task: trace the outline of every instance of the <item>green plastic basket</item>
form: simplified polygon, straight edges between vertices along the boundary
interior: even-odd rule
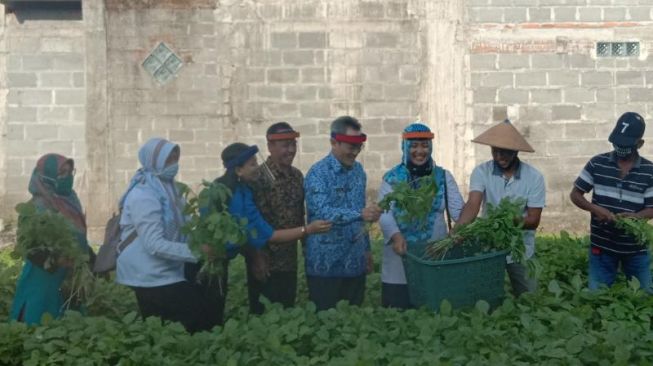
[[[507,250],[458,259],[435,261],[421,259],[425,245],[409,245],[409,250],[404,258],[404,264],[411,302],[416,306],[426,306],[438,312],[442,300],[447,299],[454,308],[469,307],[474,306],[478,300],[485,300],[494,308],[501,304],[504,297],[504,281]]]

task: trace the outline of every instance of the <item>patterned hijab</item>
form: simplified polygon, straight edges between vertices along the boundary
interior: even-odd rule
[[[87,227],[84,213],[77,195],[73,190],[68,196],[58,195],[55,191],[55,187],[54,183],[57,179],[60,169],[66,164],[70,164],[74,169],[74,161],[59,154],[46,154],[39,159],[36,166],[33,171],[29,184],[28,189],[32,196],[32,202],[40,209],[48,209],[62,214],[72,225],[77,232],[85,235]]]
[[[160,175],[162,175],[168,158],[174,149],[179,149],[179,146],[167,140],[160,138],[153,138],[148,141],[140,148],[138,157],[141,164],[141,168],[137,170],[120,202],[120,206],[122,209],[125,200],[130,191],[137,185],[142,184],[146,186],[154,192],[161,202],[163,210],[163,217],[166,239],[171,240],[181,240],[180,230],[185,221],[183,214],[184,201],[178,192],[174,181],[160,179]]]
[[[409,243],[422,242],[430,239],[432,233],[436,215],[441,206],[444,195],[445,171],[434,163],[432,156],[433,147],[432,140],[429,140],[429,144],[430,156],[427,162],[421,166],[416,166],[410,163],[410,147],[412,139],[402,139],[402,151],[403,153],[402,162],[394,167],[384,175],[383,180],[392,186],[400,182],[414,182],[417,178],[430,174],[435,180],[438,190],[437,194],[433,202],[432,208],[427,218],[426,222],[419,222],[405,223],[398,221],[397,223],[401,232]],[[404,129],[403,133],[420,132],[431,132],[427,126],[419,122],[415,122]],[[401,216],[401,212],[395,212],[396,208],[392,208],[395,217]]]

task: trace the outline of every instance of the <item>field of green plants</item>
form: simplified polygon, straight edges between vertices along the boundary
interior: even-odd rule
[[[247,316],[246,292],[242,257],[233,261],[230,270],[228,321],[224,327],[190,336],[177,324],[163,325],[154,318],[144,322],[137,318],[135,299],[129,290],[105,281],[94,295],[85,316],[70,312],[62,320],[50,320],[36,328],[6,321],[20,264],[9,258],[8,251],[0,252],[0,365],[344,365],[653,365],[653,298],[642,293],[635,282],[627,283],[623,277],[613,289],[590,293],[586,290],[587,242],[561,233],[560,237],[538,237],[537,252],[543,269],[538,293],[515,300],[509,296],[497,310],[489,311],[487,303],[480,302],[472,309],[453,311],[445,301],[437,313],[423,309],[400,312],[380,308],[380,265],[368,279],[365,305],[359,308],[340,304],[337,309],[316,313],[307,299],[304,276],[300,276],[299,306],[288,311],[271,305],[263,316]],[[377,264],[380,259],[377,242]]]

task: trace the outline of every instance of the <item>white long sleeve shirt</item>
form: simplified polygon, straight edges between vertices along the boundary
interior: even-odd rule
[[[407,284],[406,280],[402,258],[393,251],[391,237],[400,231],[393,214],[391,210],[382,214],[379,222],[384,236],[384,242],[382,268],[382,273],[381,278],[383,283],[394,284]],[[453,221],[457,221],[464,205],[464,201],[457,184],[453,176],[449,172],[445,170],[445,175],[449,208],[449,212]],[[445,201],[443,198],[441,204],[435,216],[431,240],[438,240],[447,236],[448,232],[444,214],[445,206]],[[392,186],[383,180],[378,197],[379,202],[386,195],[392,192]]]

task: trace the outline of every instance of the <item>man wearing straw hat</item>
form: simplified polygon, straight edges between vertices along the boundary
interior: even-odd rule
[[[594,290],[603,285],[611,286],[615,280],[620,264],[625,275],[629,278],[634,277],[638,279],[641,287],[647,291],[652,292],[651,286],[650,255],[646,245],[638,242],[636,238],[615,227],[614,223],[617,217],[629,217],[647,220],[653,218],[653,163],[639,155],[638,151],[644,143],[643,137],[645,129],[644,119],[638,113],[626,112],[618,120],[615,127],[609,137],[609,142],[613,143],[613,151],[595,156],[585,166],[576,180],[570,196],[572,202],[578,207],[591,213],[591,228],[589,256],[589,289]],[[591,203],[583,196],[593,190]]]
[[[300,170],[292,166],[297,150],[297,139],[299,135],[287,122],[279,122],[270,126],[266,133],[267,145],[270,155],[262,167],[263,171],[258,180],[252,185],[255,201],[263,217],[276,229],[294,228],[305,224],[304,193],[304,179]],[[260,294],[272,301],[279,303],[286,307],[291,307],[295,305],[297,282],[297,241],[282,243],[270,243],[263,249],[249,252],[247,257],[248,269],[248,294],[251,313],[262,314],[265,306],[260,302]]]
[[[458,221],[456,226],[472,222],[477,217],[482,205],[484,209],[487,204],[497,205],[504,197],[517,198],[522,198],[526,200],[523,219],[525,254],[526,260],[534,255],[535,247],[535,229],[539,226],[542,209],[545,205],[545,187],[543,175],[534,167],[518,159],[518,152],[534,152],[534,150],[509,120],[505,121],[486,130],[471,142],[490,146],[493,159],[477,166],[473,171],[470,179],[469,196]],[[537,287],[537,280],[528,275],[526,266],[520,263],[514,263],[509,255],[507,268],[514,295],[519,296],[525,292],[534,292]]]

